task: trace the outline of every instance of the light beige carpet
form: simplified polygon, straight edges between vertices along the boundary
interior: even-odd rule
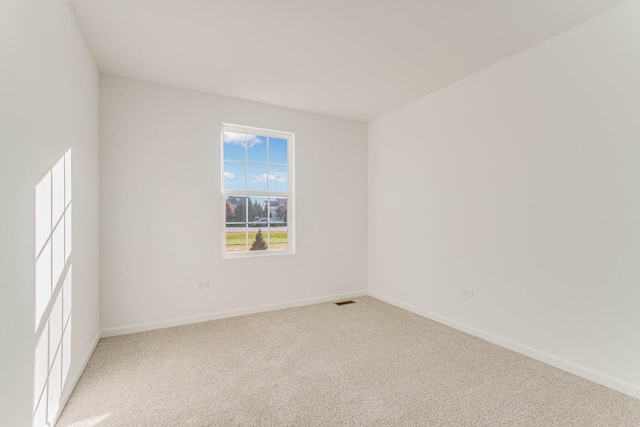
[[[640,426],[640,401],[369,297],[361,297],[356,304],[339,306],[329,303],[233,318],[101,340],[59,420],[61,426],[331,426]]]

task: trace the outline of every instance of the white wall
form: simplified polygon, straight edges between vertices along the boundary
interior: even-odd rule
[[[366,128],[364,124],[114,77],[102,75],[100,111],[101,129],[101,316],[106,335],[142,330],[251,310],[354,292],[366,292],[367,209]],[[221,259],[220,130],[222,122],[296,132],[296,254],[245,259]],[[196,290],[196,281],[209,279],[211,288]]]
[[[368,272],[370,293],[634,395],[640,397],[640,70],[640,2],[635,0],[589,22],[368,124],[369,228],[369,255]],[[462,296],[461,287],[474,288],[474,299]]]
[[[98,103],[99,75],[66,1],[3,0],[0,4],[0,192],[1,199],[0,222],[0,372],[0,426],[30,426],[33,399],[34,327],[34,285],[35,277],[34,244],[35,186],[45,174],[68,149],[72,148],[74,209],[73,222],[73,297],[71,369],[66,394],[70,390],[96,340],[99,329],[98,182]]]

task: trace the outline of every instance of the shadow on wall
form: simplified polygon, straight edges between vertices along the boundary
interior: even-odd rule
[[[52,426],[59,413],[62,391],[65,385],[71,363],[71,337],[72,267],[70,260],[72,246],[72,202],[71,179],[71,148],[65,154],[45,175],[35,187],[35,337],[33,427]]]

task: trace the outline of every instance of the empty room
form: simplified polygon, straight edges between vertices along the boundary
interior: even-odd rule
[[[640,0],[477,1],[467,0],[0,0],[0,186],[2,195],[0,262],[0,427],[216,426],[640,426]]]

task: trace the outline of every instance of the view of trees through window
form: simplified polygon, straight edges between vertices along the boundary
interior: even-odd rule
[[[225,201],[226,219],[226,251],[231,252],[254,250],[277,250],[287,249],[287,198],[283,197],[274,198],[265,197],[228,196]],[[252,245],[256,240],[259,231],[263,236],[266,246],[252,249]]]
[[[289,134],[268,131],[264,134],[242,131],[236,128],[224,128],[222,137],[223,147],[223,189],[225,216],[225,253],[233,253],[255,251],[281,251],[289,249],[289,202],[291,198],[289,176]]]

